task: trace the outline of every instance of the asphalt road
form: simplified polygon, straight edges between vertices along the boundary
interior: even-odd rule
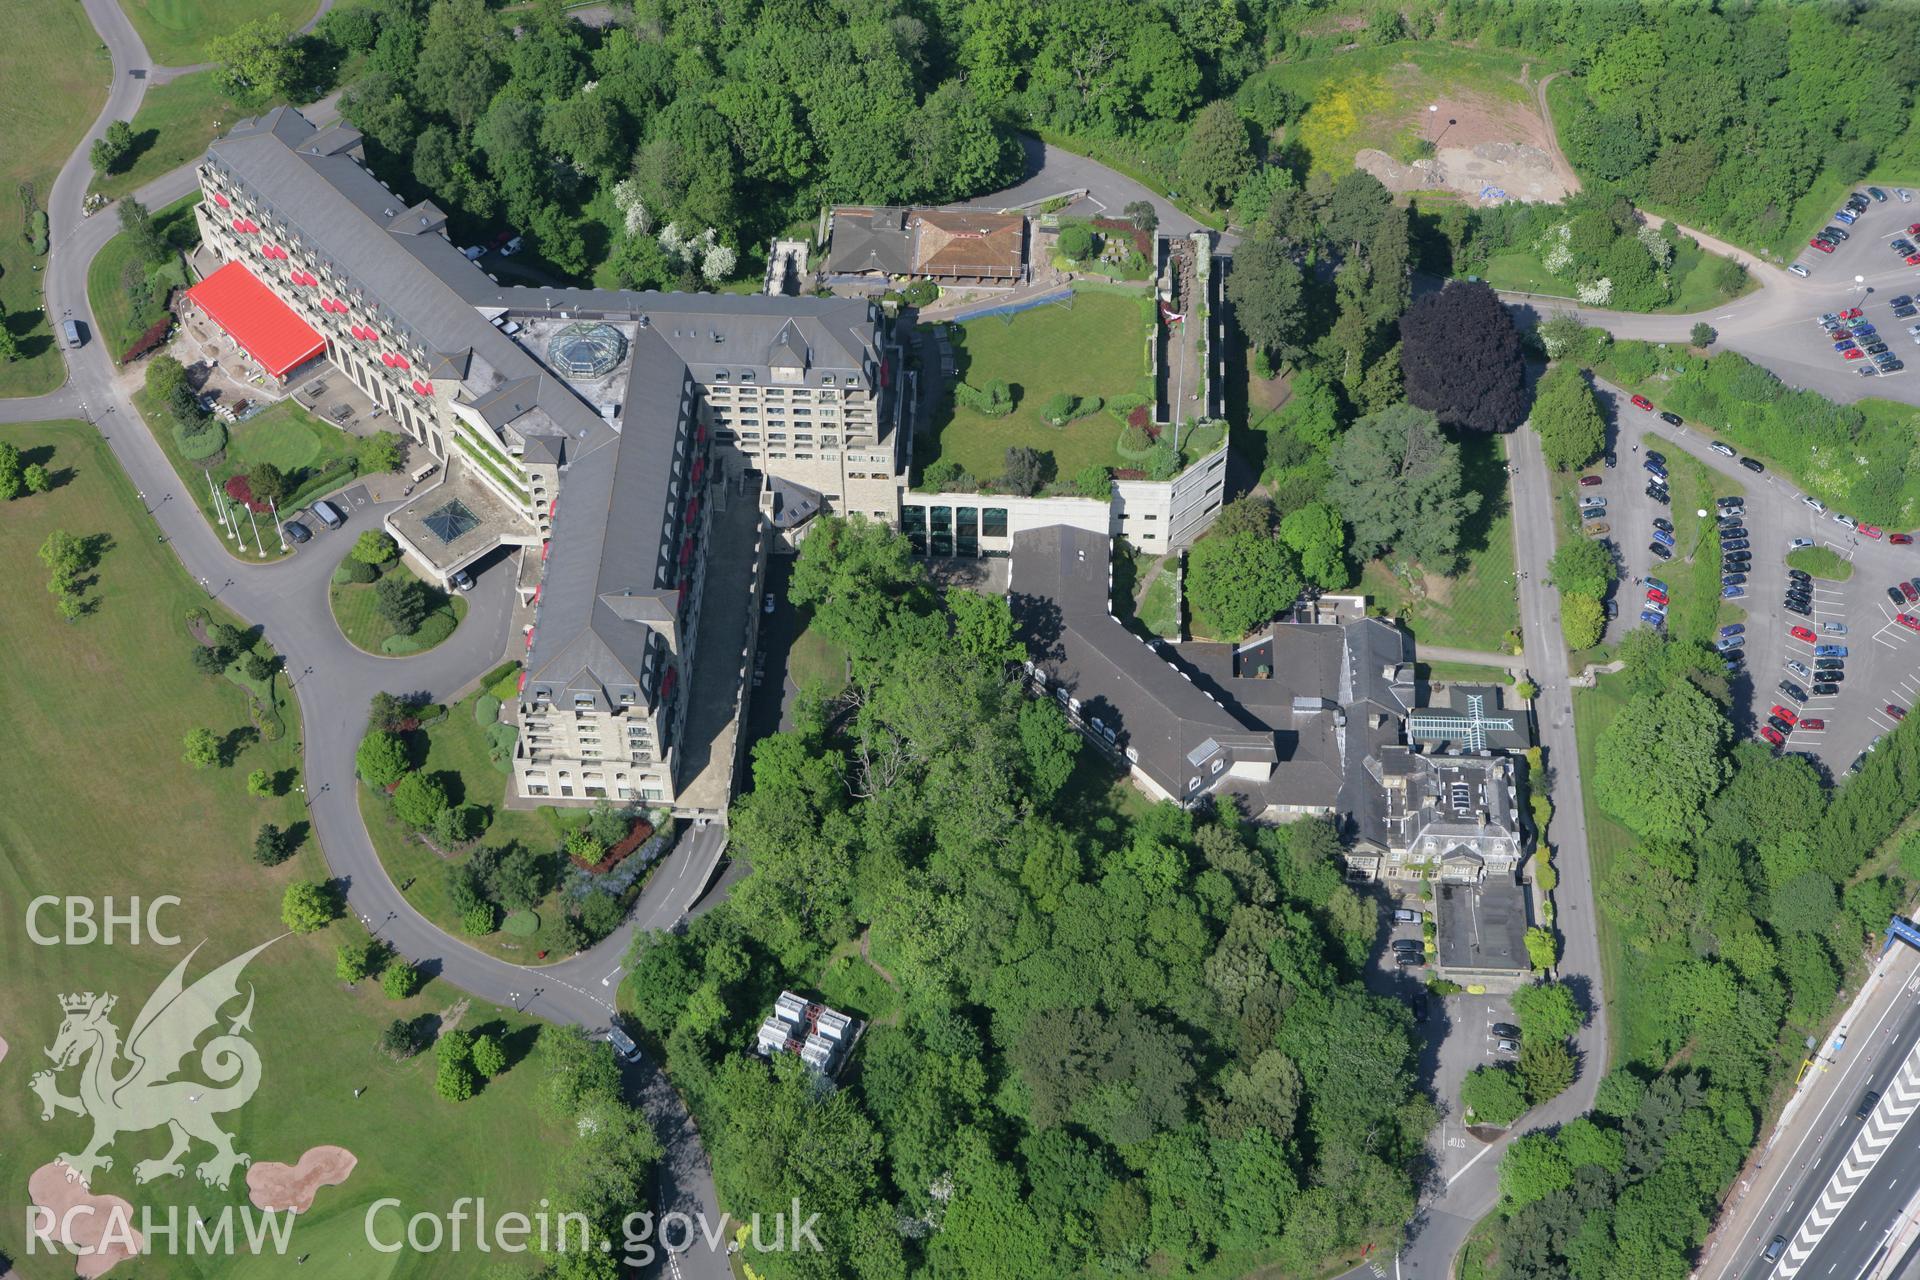
[[[1063,194],[1085,191],[1088,202],[1094,206],[1094,216],[1121,218],[1126,204],[1145,199],[1157,210],[1159,229],[1180,237],[1200,229],[1200,224],[1163,197],[1156,195],[1144,185],[1092,159],[1056,148],[1024,133],[1020,137],[1024,160],[1023,180],[1009,188],[964,202],[978,208],[1005,209],[1033,204]],[[1221,240],[1219,248],[1228,252],[1237,239],[1229,234]]]
[[[0,402],[0,423],[71,416],[94,423],[150,507],[158,533],[214,599],[262,629],[282,655],[304,718],[306,778],[313,829],[334,875],[346,884],[348,908],[391,945],[431,973],[480,998],[550,1020],[600,1030],[607,1026],[624,949],[635,930],[671,928],[695,906],[725,847],[723,827],[692,828],[648,886],[623,926],[598,946],[562,963],[534,969],[499,961],[442,932],[417,913],[382,868],[359,814],[352,760],[370,698],[378,691],[417,691],[444,699],[498,663],[508,651],[513,597],[505,569],[479,575],[466,622],[447,643],[428,653],[404,659],[374,657],[352,648],[333,623],[327,601],[327,582],[361,527],[378,527],[381,506],[357,508],[344,531],[324,533],[287,560],[263,566],[236,558],[181,490],[179,479],[125,396],[137,380],[118,375],[103,345],[94,340],[67,355],[68,383],[48,396]],[[86,267],[118,228],[110,213],[84,219],[79,211],[89,177],[88,148],[112,120],[132,117],[148,80],[128,74],[152,64],[116,0],[82,0],[113,60],[114,78],[107,105],[62,169],[47,200],[52,244],[44,281],[49,310],[55,318],[78,318],[96,335],[86,296]],[[638,1208],[697,1210],[720,1220],[709,1164],[692,1122],[675,1093],[650,1065],[634,1073],[642,1104],[667,1147],[655,1204]],[[697,1246],[670,1266],[677,1280],[728,1280],[725,1256]],[[157,208],[195,189],[191,163],[148,183],[136,196]],[[316,118],[332,114],[325,101]]]

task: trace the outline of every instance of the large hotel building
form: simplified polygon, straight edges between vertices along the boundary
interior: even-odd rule
[[[360,134],[340,124],[319,129],[290,107],[242,123],[208,147],[197,213],[205,249],[221,263],[191,294],[270,377],[296,385],[328,362],[385,411],[416,445],[444,464],[434,483],[385,518],[412,566],[438,581],[506,546],[520,550],[522,600],[532,606],[513,766],[515,795],[539,803],[587,803],[604,795],[704,814],[724,810],[729,785],[689,791],[694,777],[731,776],[730,760],[682,759],[704,603],[717,590],[745,600],[757,586],[766,544],[726,568],[735,581],[708,582],[715,512],[750,503],[769,529],[790,534],[819,511],[857,512],[895,524],[907,473],[896,352],[876,305],[860,299],[647,293],[500,285],[447,237],[445,213],[427,201],[407,205],[365,168]],[[753,624],[734,600],[727,615],[743,632],[709,648],[737,668]]]

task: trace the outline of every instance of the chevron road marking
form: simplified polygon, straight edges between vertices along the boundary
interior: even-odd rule
[[[1793,1238],[1771,1275],[1777,1280],[1794,1280],[1869,1174],[1920,1105],[1920,1043],[1914,1045],[1845,1156]]]

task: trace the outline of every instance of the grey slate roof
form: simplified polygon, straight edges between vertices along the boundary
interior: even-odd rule
[[[1272,734],[1244,724],[1172,664],[1131,633],[1109,613],[1110,540],[1106,537],[1062,525],[1015,534],[1009,595],[1036,667],[1046,672],[1052,685],[1080,700],[1083,722],[1098,721],[1115,732],[1115,748],[1132,751],[1135,764],[1170,795],[1191,799],[1190,779],[1199,774],[1205,792],[1227,776],[1211,774],[1206,762],[1223,752],[1231,759],[1272,763],[1275,757]]]
[[[871,272],[899,275],[911,272],[914,264],[914,240],[906,208],[886,207],[868,210],[856,209],[836,210],[833,217],[831,246],[827,265],[829,272],[855,274]]]

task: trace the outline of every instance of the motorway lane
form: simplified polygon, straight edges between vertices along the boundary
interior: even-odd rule
[[[1920,1003],[1914,992],[1920,980],[1920,954],[1894,955],[1881,996],[1847,1035],[1847,1047],[1836,1055],[1823,1045],[1821,1073],[1811,1086],[1806,1108],[1774,1142],[1776,1150],[1763,1157],[1743,1195],[1727,1213],[1736,1230],[1716,1239],[1698,1271],[1701,1280],[1763,1280],[1777,1271],[1761,1255],[1775,1234],[1791,1239],[1826,1186],[1864,1124],[1853,1112],[1868,1089],[1881,1091],[1920,1038]],[[1879,1244],[1882,1232],[1912,1197],[1920,1171],[1920,1144],[1913,1143],[1911,1128],[1890,1148],[1799,1273],[1802,1277],[1858,1277]]]

